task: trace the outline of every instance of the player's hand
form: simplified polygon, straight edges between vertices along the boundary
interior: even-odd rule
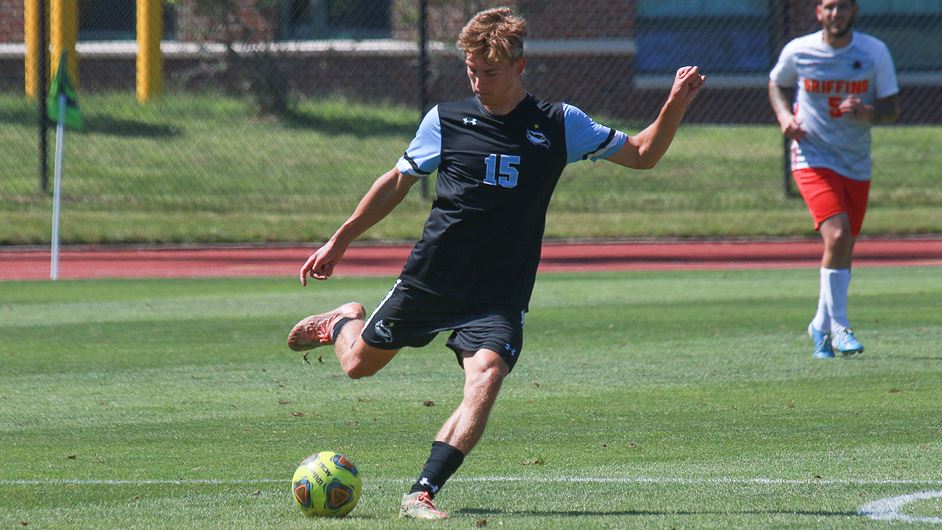
[[[341,259],[345,250],[334,245],[333,241],[329,241],[310,256],[300,270],[300,281],[303,287],[307,285],[307,279],[308,275],[313,278],[319,280],[327,280],[332,274],[335,266]]]
[[[864,104],[860,98],[856,96],[849,96],[841,102],[838,108],[842,115],[855,120],[869,121],[872,117],[872,107]]]
[[[785,137],[797,141],[801,141],[805,135],[805,131],[801,128],[801,122],[794,115],[790,115],[783,123],[780,123],[781,130]]]
[[[686,66],[681,68],[677,71],[671,92],[671,97],[678,98],[686,104],[688,104],[694,99],[705,82],[707,76],[700,74],[698,66]]]

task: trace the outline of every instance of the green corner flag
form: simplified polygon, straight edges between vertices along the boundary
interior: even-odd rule
[[[67,62],[67,52],[62,52],[57,71],[53,78],[47,100],[48,118],[57,123],[59,116],[61,95],[65,94],[65,125],[74,129],[83,129],[84,121],[79,108],[75,92],[68,75]]]

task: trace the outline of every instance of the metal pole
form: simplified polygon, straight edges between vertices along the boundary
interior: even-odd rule
[[[46,192],[48,188],[47,167],[47,153],[48,149],[47,132],[47,101],[46,103],[48,84],[48,53],[49,49],[48,32],[48,19],[47,0],[38,0],[39,39],[38,96],[38,109],[39,167],[39,187],[42,192]]]
[[[66,95],[63,89],[58,96],[58,119],[56,137],[54,175],[53,210],[51,248],[50,280],[55,282],[58,278],[59,262],[61,201],[61,185],[64,139],[66,107]],[[66,59],[66,54],[62,53],[62,61]],[[64,68],[60,70],[64,76],[66,71]]]
[[[429,75],[428,54],[428,37],[427,0],[420,0],[419,5],[419,71],[420,113],[419,120],[422,120],[428,108],[428,79]],[[427,199],[429,194],[428,187],[428,178],[423,178],[420,182],[421,195],[423,199]]]
[[[777,55],[787,43],[789,34],[789,2],[782,0],[769,0],[769,7],[771,15],[771,21],[773,30],[771,34],[771,62],[773,66],[777,61]],[[791,141],[783,135],[782,162],[782,172],[783,191],[786,198],[792,198],[797,196],[792,187],[792,180],[790,168],[790,149]]]
[[[792,187],[792,177],[790,167],[791,167],[790,160],[790,154],[791,140],[787,138],[783,137],[783,162],[782,166],[783,170],[783,187],[785,198],[793,198],[797,196]]]

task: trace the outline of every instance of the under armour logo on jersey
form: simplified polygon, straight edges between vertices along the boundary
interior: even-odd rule
[[[509,343],[505,343],[504,345],[504,349],[510,353],[511,357],[516,357],[517,353],[517,350],[510,345]]]
[[[529,141],[534,145],[548,149],[550,148],[550,142],[546,135],[541,132],[531,129],[526,130],[526,136]]]
[[[464,125],[469,126],[474,126],[477,124],[477,120],[474,118],[465,117],[462,121]]]

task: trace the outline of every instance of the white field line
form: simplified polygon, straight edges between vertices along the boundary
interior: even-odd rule
[[[921,500],[937,498],[942,498],[942,491],[924,491],[916,493],[881,499],[867,504],[860,508],[859,514],[876,520],[891,521],[899,521],[911,523],[933,523],[942,524],[942,517],[914,516],[899,512],[907,504]]]
[[[855,486],[878,485],[915,485],[942,486],[942,480],[923,479],[790,479],[718,477],[714,478],[644,477],[580,477],[558,476],[479,476],[475,477],[453,477],[450,483],[507,483],[516,482],[539,483],[599,483],[644,484],[709,485],[715,484],[736,485],[848,485]],[[56,479],[0,479],[0,486],[32,486],[49,485],[51,480],[61,484],[84,485],[248,485],[267,483],[289,483],[289,479],[276,479],[268,478],[232,480],[220,479]],[[375,483],[410,483],[415,478],[367,477],[363,480]]]
[[[898,479],[786,479],[717,477],[711,478],[631,477],[537,477],[515,476],[481,476],[477,477],[455,477],[450,482],[479,483],[497,483],[517,482],[538,483],[614,483],[631,484],[726,485],[849,485],[853,486],[876,485],[942,485],[942,480]],[[0,479],[0,486],[48,486],[51,480],[55,480],[60,484],[85,485],[91,486],[104,485],[254,485],[265,483],[289,483],[287,479],[263,478],[240,480],[198,479],[141,479],[133,480],[119,479]],[[858,511],[859,515],[878,520],[930,524],[942,524],[942,517],[908,515],[899,511],[907,504],[919,500],[942,497],[942,491],[922,491],[916,493],[881,499],[862,506]],[[368,482],[406,484],[413,479],[401,478],[377,477],[367,478]]]

